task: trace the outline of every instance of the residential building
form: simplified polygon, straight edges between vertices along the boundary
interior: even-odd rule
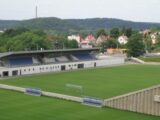
[[[125,45],[128,41],[128,37],[124,35],[123,35],[118,38],[118,42],[122,45]]]
[[[68,40],[76,40],[79,44],[81,41],[81,39],[80,35],[70,35],[72,36],[68,36]]]
[[[97,39],[96,41],[96,45],[99,45],[105,41],[109,39],[109,36],[100,35]]]

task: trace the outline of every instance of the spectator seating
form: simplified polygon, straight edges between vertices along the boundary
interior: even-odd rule
[[[9,59],[9,63],[11,66],[24,65],[29,65],[33,64],[32,57],[17,57],[15,58],[11,58]]]
[[[92,55],[91,55],[88,53],[76,53],[72,55],[77,58],[79,60],[95,60],[96,58]]]

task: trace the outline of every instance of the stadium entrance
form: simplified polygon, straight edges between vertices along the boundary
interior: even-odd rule
[[[8,77],[9,76],[9,72],[8,71],[4,71],[3,73],[3,77]]]
[[[66,70],[66,66],[64,65],[62,65],[61,68],[62,71]]]
[[[14,70],[16,71],[12,71],[12,76],[17,76],[18,74],[18,70]]]
[[[84,64],[78,64],[78,69],[84,68]]]

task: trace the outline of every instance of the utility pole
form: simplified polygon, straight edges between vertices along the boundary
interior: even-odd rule
[[[37,0],[35,0],[36,7],[35,8],[35,17],[37,20],[38,16],[38,9]]]
[[[36,5],[36,12],[35,15],[36,13],[36,18],[38,18],[38,7]]]

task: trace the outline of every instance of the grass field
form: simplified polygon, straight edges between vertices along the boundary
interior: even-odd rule
[[[144,88],[150,87],[154,85],[160,84],[160,76],[159,72],[160,70],[160,66],[142,65],[128,65],[124,66],[105,68],[94,69],[88,70],[76,71],[61,73],[38,75],[21,77],[13,78],[2,80],[0,82],[1,83],[18,86],[40,88],[47,91],[70,94],[80,96],[75,90],[67,91],[65,86],[67,83],[79,85],[83,86],[83,95],[89,96],[93,96],[101,98],[108,98],[114,96],[119,95]],[[160,117],[151,116],[135,113],[107,108],[95,108],[82,105],[78,103],[70,102],[62,100],[49,98],[45,97],[36,97],[27,95],[20,93],[4,90],[0,90],[0,120],[73,120],[98,120],[96,119],[103,120],[159,120]]]
[[[149,116],[141,114],[124,111],[117,110],[106,108],[95,108],[82,105],[77,103],[60,100],[56,99],[53,99],[45,97],[38,97],[30,96],[20,93],[12,92],[10,91],[0,90],[0,120],[159,120],[160,118],[158,117],[153,116]]]
[[[146,62],[160,62],[160,57],[145,57],[147,58],[141,57],[140,59]]]
[[[160,76],[159,72],[160,70],[160,66],[140,65],[125,65],[127,66],[123,66],[106,68],[93,69],[89,70],[77,71],[61,73],[51,74],[39,75],[23,77],[12,78],[7,80],[4,80],[0,81],[0,83],[26,87],[30,87],[41,88],[42,90],[60,93],[62,93],[79,96],[80,95],[76,90],[72,90],[68,91],[65,86],[67,83],[79,85],[83,86],[83,95],[86,96],[90,96],[102,98],[108,98],[114,96],[120,95],[126,93],[137,90],[153,86],[154,85],[160,84]]]

